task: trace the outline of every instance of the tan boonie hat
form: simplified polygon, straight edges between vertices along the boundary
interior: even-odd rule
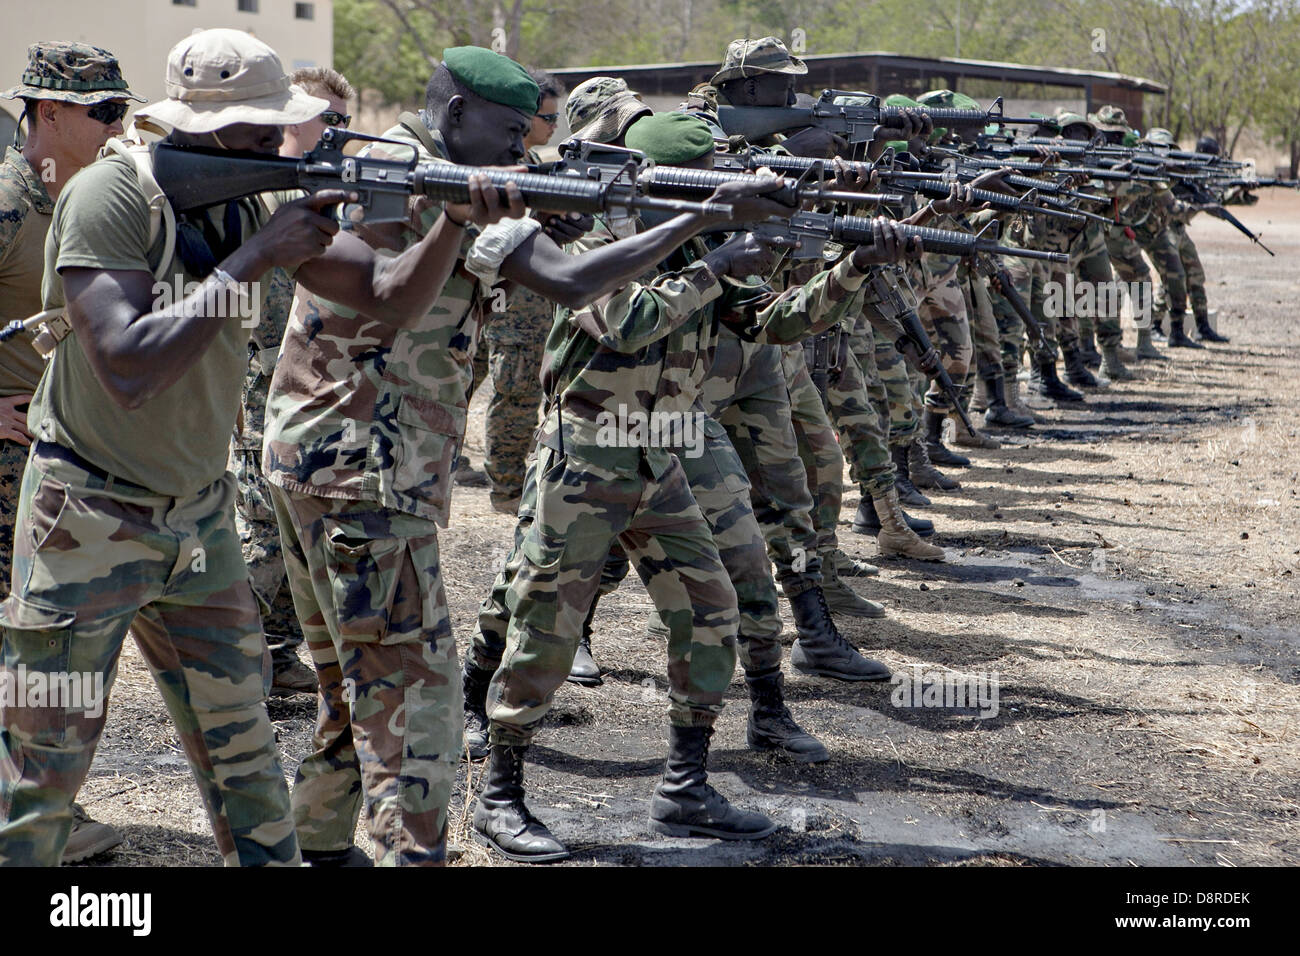
[[[1082,125],[1088,127],[1094,134],[1097,130],[1095,123],[1084,115],[1062,108],[1058,108],[1052,118],[1056,125],[1062,130],[1069,126],[1076,125]]]
[[[732,41],[728,46],[721,69],[710,80],[711,84],[716,85],[730,80],[768,73],[778,73],[802,75],[807,73],[807,67],[803,60],[791,55],[783,42],[777,37],[770,36],[756,40],[740,39]]]
[[[566,102],[566,116],[572,136],[589,141],[607,143],[614,141],[638,118],[654,113],[652,108],[642,101],[635,92],[629,90],[625,81],[619,78],[600,76],[581,83],[572,90]]]
[[[109,51],[82,43],[63,41],[45,41],[33,44],[28,49],[29,62],[19,85],[0,94],[0,98],[48,99],[69,102],[88,106],[116,99],[130,99],[145,103],[145,98],[130,91],[122,75],[118,60]]]
[[[211,132],[233,124],[288,125],[308,121],[330,107],[328,101],[293,87],[276,53],[262,41],[242,31],[230,29],[210,29],[194,33],[177,43],[169,52],[165,88],[168,98],[139,108],[135,114],[192,134]]]
[[[1110,132],[1126,132],[1131,128],[1127,121],[1124,110],[1118,106],[1107,105],[1100,107],[1094,114],[1089,114],[1088,118],[1099,131]]]

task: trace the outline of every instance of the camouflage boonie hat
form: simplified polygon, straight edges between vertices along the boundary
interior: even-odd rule
[[[0,98],[52,99],[89,106],[115,99],[130,99],[145,103],[145,98],[130,91],[122,75],[118,60],[107,50],[81,43],[66,41],[46,41],[33,44],[28,48],[29,61],[20,84],[0,94]]]
[[[738,39],[731,42],[726,51],[721,69],[710,80],[711,84],[716,85],[730,80],[770,73],[801,75],[808,73],[805,62],[790,54],[783,41],[773,35],[758,40]]]
[[[654,111],[633,92],[629,90],[625,81],[619,78],[600,76],[583,82],[572,90],[566,103],[566,117],[573,137],[595,142],[609,143],[617,139],[633,121]]]
[[[1147,131],[1143,141],[1156,145],[1167,146],[1177,146],[1176,141],[1169,130],[1162,128],[1152,128]]]
[[[1126,132],[1131,128],[1123,109],[1113,105],[1101,106],[1094,114],[1089,114],[1088,118],[1099,131],[1108,132]]]

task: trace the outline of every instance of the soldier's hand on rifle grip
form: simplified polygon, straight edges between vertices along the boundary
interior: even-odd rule
[[[848,152],[848,142],[843,138],[821,127],[808,127],[790,135],[780,145],[793,155],[818,159],[827,159]]]
[[[537,217],[542,224],[543,232],[557,244],[563,246],[580,238],[594,227],[594,217],[588,214],[570,212],[566,214],[539,214]]]
[[[705,257],[705,261],[714,275],[741,278],[753,275],[766,275],[774,269],[780,257],[787,250],[800,247],[799,241],[792,238],[759,236],[749,232],[743,232],[735,235]]]
[[[919,354],[916,346],[911,339],[905,337],[900,341],[902,354],[912,365],[926,375],[931,377],[935,376],[942,367],[940,353],[932,346],[923,354]]]
[[[269,268],[277,266],[294,270],[303,263],[324,253],[339,230],[340,222],[323,211],[330,207],[358,201],[358,194],[335,189],[326,189],[280,206],[261,229],[245,245],[255,247],[251,250]]]
[[[949,195],[943,199],[933,200],[930,204],[934,213],[939,215],[964,213],[970,209],[974,204],[972,193],[972,185],[955,182],[950,186]]]
[[[776,217],[787,219],[798,210],[772,199],[763,198],[763,194],[781,186],[782,180],[765,167],[755,170],[755,175],[742,177],[724,182],[717,187],[709,198],[709,202],[731,206],[733,211],[731,216],[717,221],[757,222]]]
[[[976,177],[969,185],[973,189],[1005,193],[1014,193],[1013,189],[1006,185],[1002,177],[1013,172],[1010,168],[1004,167],[1003,168],[990,170]],[[980,208],[985,209],[991,208],[989,203],[983,203]]]

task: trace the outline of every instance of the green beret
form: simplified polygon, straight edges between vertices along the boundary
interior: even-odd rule
[[[636,121],[627,130],[624,139],[627,148],[641,152],[658,164],[680,165],[697,159],[716,150],[715,143],[710,127],[698,116],[677,112],[665,112],[650,115]]]
[[[443,64],[460,83],[484,99],[519,110],[531,117],[536,114],[540,93],[538,85],[520,64],[509,58],[482,47],[464,46],[444,49]]]
[[[902,94],[892,94],[883,101],[883,105],[887,107],[897,107],[917,109],[923,109],[920,103]]]

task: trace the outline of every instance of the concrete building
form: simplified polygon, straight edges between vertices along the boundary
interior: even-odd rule
[[[299,67],[332,65],[333,0],[110,0],[37,0],[29,3],[6,5],[3,34],[0,38],[0,91],[18,82],[27,62],[27,46],[38,40],[75,40],[106,48],[118,57],[125,77],[133,90],[153,101],[164,97],[166,54],[178,40],[197,29],[220,27],[246,30],[277,50],[288,73]],[[8,111],[9,117],[0,116],[0,144],[12,143],[12,122],[22,111],[19,101],[0,100],[0,111]]]

